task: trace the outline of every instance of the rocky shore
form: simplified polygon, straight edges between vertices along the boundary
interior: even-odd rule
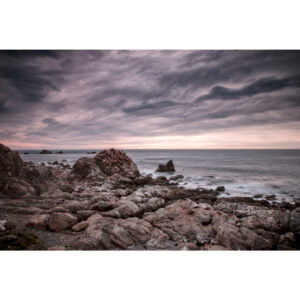
[[[267,201],[257,201],[253,198],[237,197],[220,198],[221,188],[216,190],[200,189],[187,189],[178,186],[177,181],[182,178],[178,175],[169,180],[163,176],[155,178],[141,175],[135,163],[123,152],[115,149],[105,150],[97,154],[92,158],[82,157],[72,167],[63,163],[47,166],[23,162],[18,153],[0,144],[0,250],[16,249],[39,250],[117,250],[125,249],[132,250],[293,250],[300,249],[300,204],[271,204]]]

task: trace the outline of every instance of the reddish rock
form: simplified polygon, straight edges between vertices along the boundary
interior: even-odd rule
[[[49,218],[48,227],[51,231],[58,232],[71,228],[77,221],[77,218],[72,215],[73,214],[67,213],[53,212]]]
[[[138,169],[136,165],[126,153],[122,151],[114,149],[105,150],[96,155],[93,159],[98,165],[100,167],[101,171],[105,173],[106,175],[110,176],[114,174],[119,174],[125,177],[130,178],[135,178],[140,175]]]
[[[46,228],[46,224],[48,220],[49,216],[50,215],[45,214],[43,215],[35,215],[29,219],[29,220],[26,225],[33,228],[41,230],[45,230]]]

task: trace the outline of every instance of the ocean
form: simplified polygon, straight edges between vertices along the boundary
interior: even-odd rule
[[[168,177],[179,174],[183,174],[184,178],[179,184],[189,188],[195,188],[199,187],[208,188],[215,188],[218,186],[224,186],[226,190],[223,196],[253,196],[258,194],[267,195],[276,195],[275,201],[292,201],[292,199],[300,197],[300,150],[124,150],[135,162],[142,174],[147,174],[151,173],[154,177],[164,175]],[[96,154],[86,154],[90,151],[101,151],[99,150],[63,150],[65,154],[39,154],[40,150],[20,150],[21,156],[24,161],[32,161],[36,163],[67,160],[65,163],[74,164],[77,159],[84,156],[88,157],[92,157]],[[154,172],[159,163],[166,163],[169,159],[173,160],[176,170],[176,174],[165,174]],[[30,154],[22,154],[26,151]]]

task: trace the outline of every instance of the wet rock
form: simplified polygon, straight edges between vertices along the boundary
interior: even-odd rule
[[[173,176],[172,176],[168,179],[176,181],[184,178],[184,176],[180,174],[179,175]]]
[[[34,229],[44,230],[46,229],[46,225],[49,218],[49,215],[47,214],[43,215],[35,215],[29,219],[26,225],[29,227],[36,228]]]
[[[96,155],[93,159],[99,167],[104,174],[110,176],[116,173],[128,178],[134,179],[140,175],[137,166],[125,152],[114,149],[105,150]]]
[[[217,192],[224,192],[225,191],[225,187],[223,186],[218,186],[216,189]]]
[[[47,149],[40,151],[39,155],[40,154],[52,154],[52,151],[46,150]]]
[[[56,232],[59,232],[70,228],[77,222],[77,218],[72,215],[73,214],[67,213],[53,212],[50,217],[48,222],[48,226],[49,230]]]
[[[163,165],[165,164],[159,164],[158,168],[157,168],[156,172],[175,172],[175,168],[172,160],[170,160],[166,163],[168,164]]]
[[[54,153],[58,154],[64,154],[64,152],[62,151],[58,151]]]
[[[273,200],[277,197],[274,195],[267,195],[264,197],[268,200]]]
[[[84,230],[89,224],[88,222],[84,221],[81,222],[76,224],[72,226],[72,230],[76,232],[78,232]]]

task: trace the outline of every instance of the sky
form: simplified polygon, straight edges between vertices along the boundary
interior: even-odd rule
[[[208,50],[204,51],[162,50],[141,51],[107,50],[103,51],[69,50],[25,51],[0,50],[0,142],[14,149],[98,149],[114,147],[124,149],[293,149],[300,149],[300,51],[241,50],[233,51]]]

